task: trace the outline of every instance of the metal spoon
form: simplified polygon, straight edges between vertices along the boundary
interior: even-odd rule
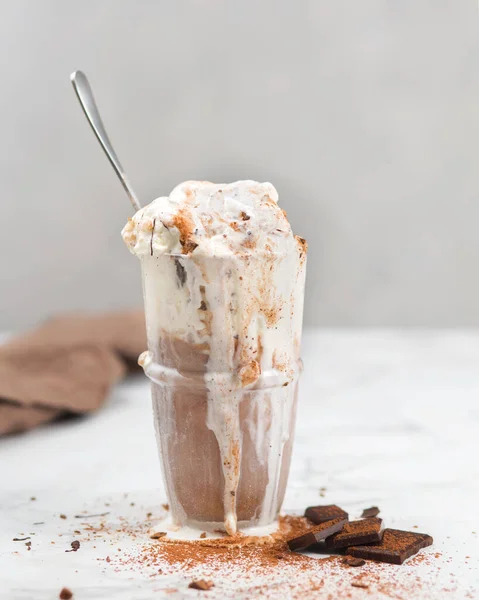
[[[97,138],[120,180],[135,210],[139,210],[141,206],[135,193],[124,171],[108,137],[94,99],[93,93],[87,78],[83,72],[78,70],[71,74],[71,82],[84,112]]]

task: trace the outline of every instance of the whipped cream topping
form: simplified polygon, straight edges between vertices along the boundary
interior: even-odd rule
[[[205,426],[215,434],[221,457],[224,480],[224,528],[233,535],[238,527],[236,508],[245,427],[256,448],[256,461],[267,468],[268,480],[262,505],[253,524],[260,526],[268,525],[276,518],[284,489],[280,476],[284,456],[287,461],[294,420],[296,390],[301,364],[299,355],[307,246],[304,239],[294,236],[284,211],[278,206],[278,195],[272,184],[244,181],[228,184],[189,181],[177,186],[168,197],[159,198],[140,210],[129,220],[122,233],[125,244],[141,259],[149,351],[142,356],[140,364],[158,388],[156,397],[164,408],[155,407],[165,475],[173,512],[184,525],[189,520],[175,492],[168,465],[175,461],[165,440],[174,436],[174,431],[165,431],[171,422],[167,407],[173,404],[174,389],[201,386],[206,390],[208,407]],[[187,347],[200,349],[204,360],[198,382],[198,369],[189,363],[165,364],[165,344],[171,344],[173,339]],[[244,403],[253,391],[257,401]]]
[[[122,233],[124,240],[131,252],[137,255],[174,254],[188,254],[223,255],[255,253],[262,249],[271,252],[285,252],[294,242],[292,231],[285,214],[278,205],[278,193],[270,183],[259,183],[252,181],[240,181],[230,184],[215,184],[208,182],[188,181],[177,186],[168,197],[160,197],[141,209],[129,220]]]

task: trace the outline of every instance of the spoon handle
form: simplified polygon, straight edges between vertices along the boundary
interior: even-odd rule
[[[97,138],[120,180],[135,210],[139,210],[141,206],[135,193],[125,173],[109,139],[105,129],[96,104],[91,87],[85,74],[81,71],[75,71],[71,76],[71,82],[84,112]]]

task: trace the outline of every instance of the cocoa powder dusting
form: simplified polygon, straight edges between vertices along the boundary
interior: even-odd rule
[[[308,245],[307,241],[303,238],[297,235],[294,236],[298,244],[299,250],[300,248],[300,253],[302,253],[306,254],[308,249]]]
[[[253,235],[251,231],[247,231],[244,240],[242,244],[243,247],[248,249],[251,250],[255,249],[257,240],[255,236]]]
[[[282,307],[278,303],[278,306],[264,306],[260,308],[260,310],[264,317],[268,326],[269,327],[273,327],[279,319],[280,312]]]
[[[358,581],[353,581],[352,583],[351,581],[351,586],[359,588],[369,589],[369,585],[366,583],[365,583]]]
[[[198,245],[193,239],[193,234],[195,226],[189,210],[186,206],[178,209],[177,213],[173,216],[172,221],[173,225],[178,229],[180,236],[180,243],[182,246],[183,254],[190,254]]]
[[[259,364],[255,359],[247,364],[241,367],[239,371],[239,376],[241,380],[243,387],[255,382],[261,374],[261,368]]]
[[[365,561],[365,565],[349,566],[342,555],[324,557],[289,551],[285,540],[302,534],[315,525],[303,516],[281,516],[278,531],[271,535],[258,538],[238,534],[219,538],[203,537],[195,541],[175,540],[167,536],[154,540],[149,540],[147,524],[130,524],[125,518],[110,528],[104,521],[97,526],[85,522],[84,541],[103,539],[112,546],[106,559],[103,552],[98,559],[105,569],[154,579],[158,590],[171,589],[182,595],[191,583],[197,581],[211,582],[215,585],[208,590],[199,590],[196,594],[216,600],[225,598],[300,599],[305,597],[332,600],[339,598],[352,600],[363,597],[405,600],[419,599],[424,600],[447,599],[456,588],[454,580],[448,589],[438,591],[434,578],[445,562],[440,553],[423,552],[401,566]],[[120,551],[118,536],[129,537],[134,541],[129,550]],[[416,571],[415,565],[426,565],[431,577],[424,577],[424,571]],[[356,589],[358,583],[362,589]]]
[[[260,365],[261,363],[264,349],[263,344],[262,336],[259,332],[257,342],[257,356],[256,358]]]
[[[276,288],[274,284],[274,278],[273,274],[274,264],[274,260],[265,258],[263,268],[262,280],[258,288],[257,305],[253,308],[259,311],[265,319],[266,323],[269,328],[273,327],[278,321],[281,315],[284,303],[282,299],[276,296],[274,292]]]
[[[275,349],[273,353],[272,360],[272,367],[280,371],[285,371],[287,367],[287,362],[284,355],[282,361],[281,359],[278,355],[278,351]]]

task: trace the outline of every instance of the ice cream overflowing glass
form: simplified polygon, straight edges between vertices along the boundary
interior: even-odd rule
[[[285,213],[277,204],[278,196],[272,184],[244,181],[228,184],[190,181],[177,186],[168,197],[158,198],[131,217],[122,232],[125,243],[141,262],[149,350],[142,354],[139,361],[151,381],[155,426],[165,484],[174,524],[204,530],[224,529],[230,536],[249,528],[274,526],[284,497],[292,450],[299,377],[301,370],[300,350],[307,244],[304,239],[294,236]]]

